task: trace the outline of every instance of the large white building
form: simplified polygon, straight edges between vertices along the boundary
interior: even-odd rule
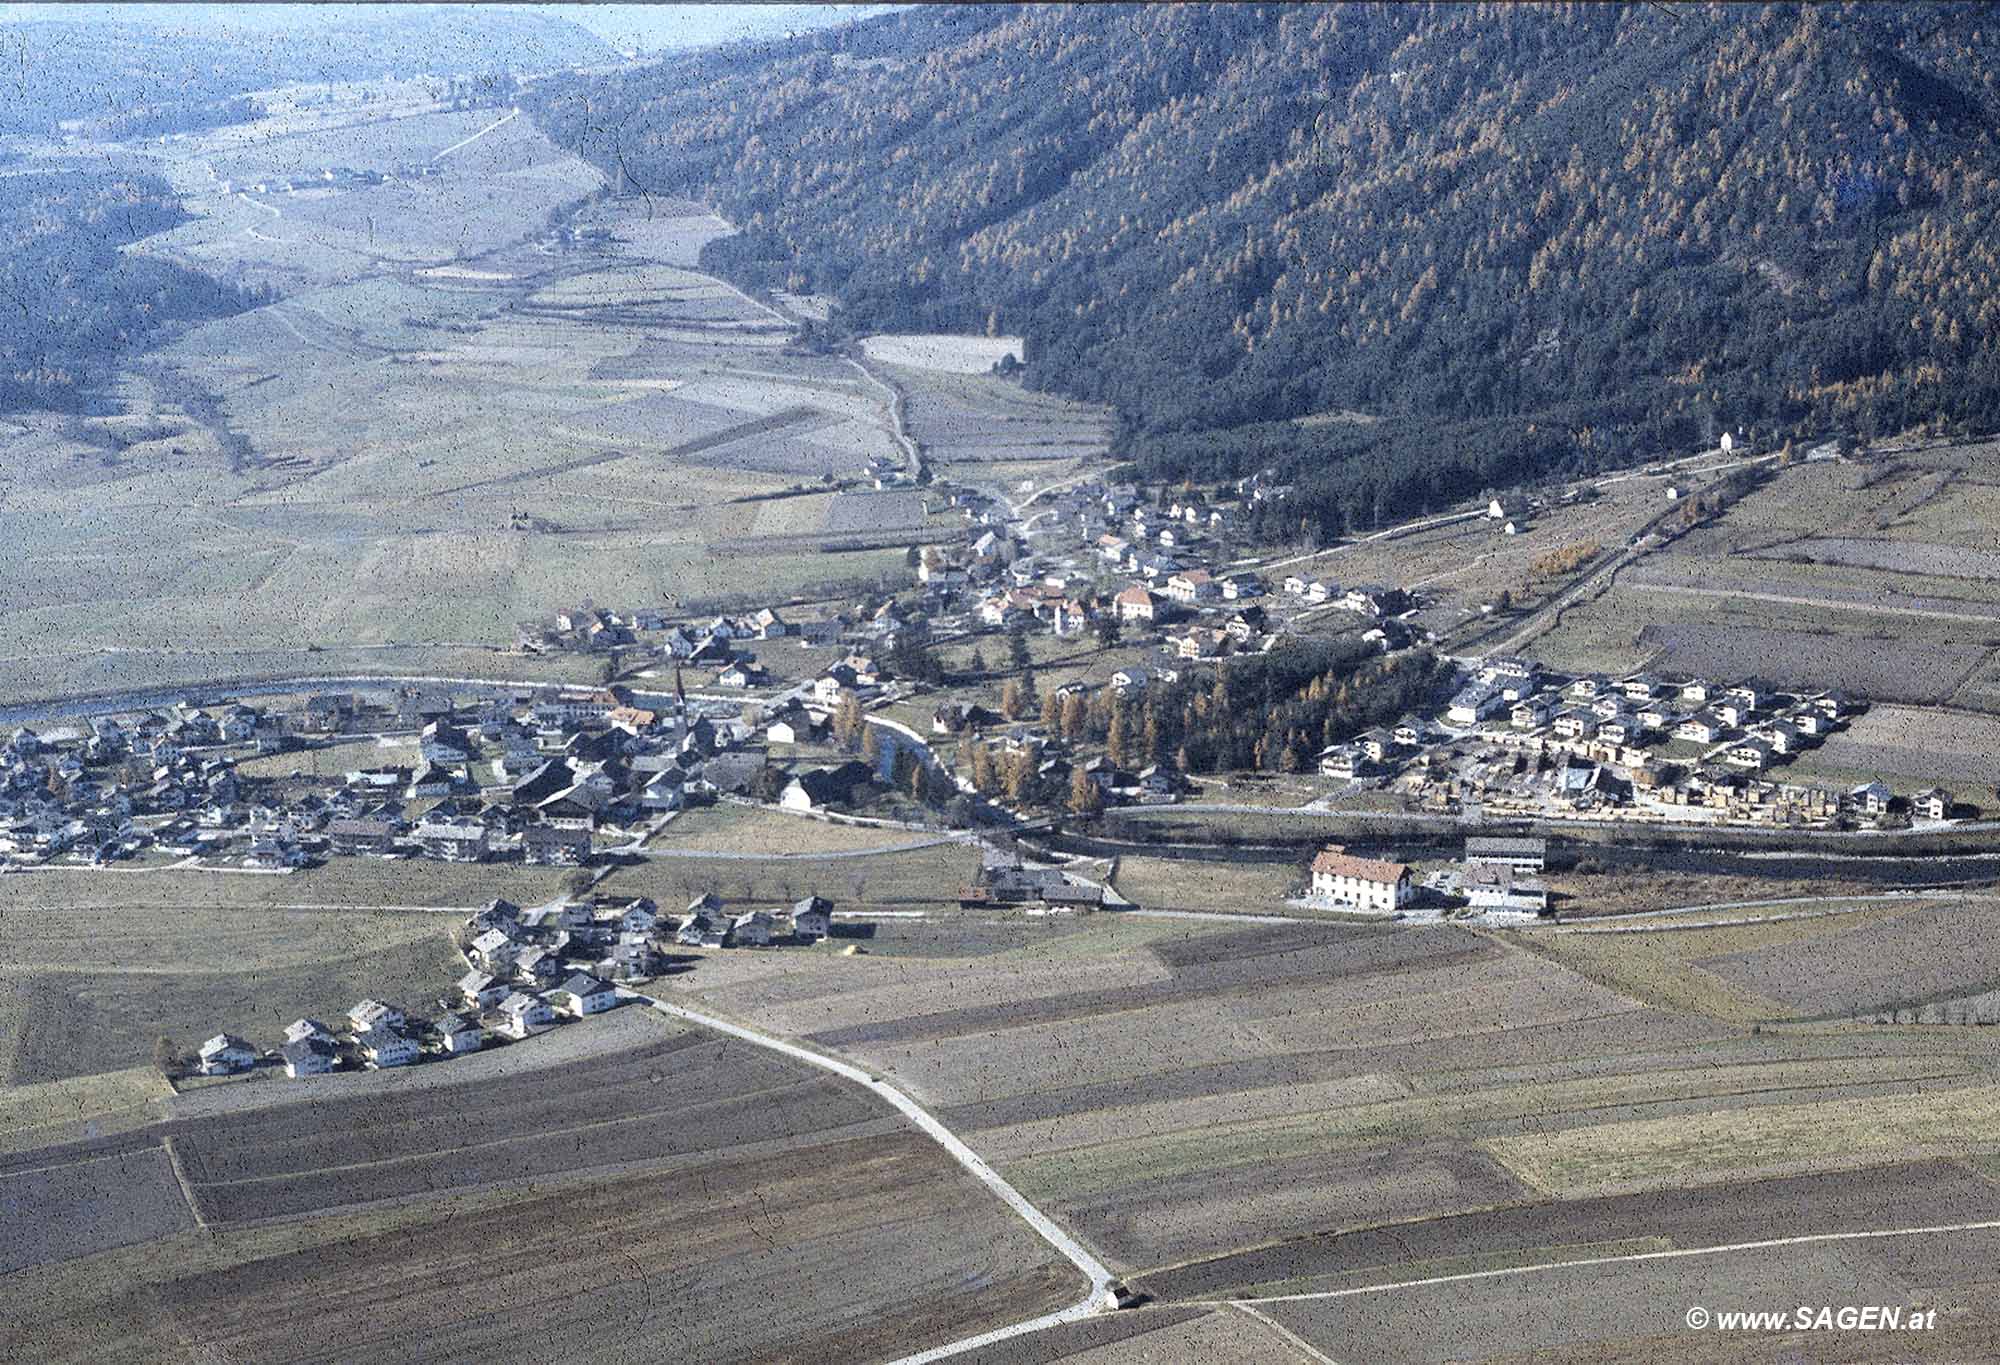
[[[1410,870],[1406,864],[1363,858],[1348,854],[1340,846],[1330,845],[1316,856],[1311,867],[1311,884],[1313,897],[1346,906],[1387,913],[1395,911],[1409,900],[1411,892]]]

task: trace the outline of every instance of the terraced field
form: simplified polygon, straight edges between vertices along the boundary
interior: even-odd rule
[[[696,206],[610,201],[583,214],[611,235],[558,250],[547,225],[599,185],[597,172],[554,151],[524,117],[491,127],[504,111],[442,112],[425,109],[320,130],[233,128],[151,149],[186,195],[197,219],[139,249],[280,289],[273,305],[190,329],[119,378],[114,413],[78,421],[28,422],[0,429],[15,535],[0,547],[0,576],[18,589],[0,612],[0,691],[37,696],[106,685],[106,666],[133,683],[305,665],[307,651],[370,650],[369,671],[424,671],[512,645],[515,624],[583,598],[629,604],[744,604],[907,574],[898,535],[924,518],[884,503],[840,509],[840,558],[820,553],[824,536],[770,537],[725,525],[731,501],[863,472],[870,458],[895,455],[885,395],[842,361],[784,354],[792,325],[721,282],[688,269],[701,242],[729,228]],[[259,193],[244,183],[305,168],[392,171],[392,181]]]
[[[0,1355],[57,1361],[98,1359],[336,1361],[382,1351],[440,1361],[486,1359],[498,1350],[562,1360],[886,1358],[1049,1310],[1078,1296],[1076,1274],[928,1139],[860,1089],[747,1044],[677,1030],[650,1011],[626,1009],[508,1049],[409,1072],[218,1087],[181,1097],[164,1123],[92,1148],[39,1148],[0,1164],[0,1190],[37,1225],[0,1265]],[[355,1312],[354,1283],[389,1267],[392,1282],[371,1300],[394,1311]]]
[[[1979,914],[1897,908],[1815,921],[1624,935],[1490,936],[1448,926],[1272,924],[1098,914],[1051,937],[939,914],[897,928],[898,939],[935,938],[923,956],[712,961],[686,987],[711,1006],[856,1058],[908,1090],[1157,1303],[1125,1319],[1060,1329],[972,1359],[1143,1361],[1222,1341],[1246,1359],[1304,1359],[1292,1332],[1335,1359],[1505,1354],[1504,1313],[1451,1336],[1387,1321],[1390,1303],[1279,1299],[1452,1274],[1810,1233],[1989,1218],[2000,1197],[1980,1162],[2000,1162],[2000,1131],[1989,1122],[1996,1043],[1987,1030],[1784,1024],[1805,1009],[1783,991],[1759,994],[1793,962],[1819,962],[1821,995],[1904,990],[1882,982],[1868,938],[1919,913],[1945,938],[1982,939]],[[1625,1313],[1547,1340],[1549,1349],[1622,1345],[1668,1326],[1690,1303],[1654,1282]],[[1719,1304],[1758,1288],[1721,1259],[1676,1272]],[[1960,964],[1928,987],[1981,977],[1983,968],[1934,937],[1919,958]],[[1550,1291],[1581,1305],[1594,1281],[1576,1270],[1548,1272]],[[1771,1263],[1808,1279],[1823,1263],[1788,1251]],[[1754,980],[1731,971],[1733,953],[1774,963]],[[1205,1304],[1250,1295],[1270,1319]],[[1603,1284],[1641,1283],[1619,1263],[1605,1270]],[[1478,1281],[1469,1294],[1539,1293]]]

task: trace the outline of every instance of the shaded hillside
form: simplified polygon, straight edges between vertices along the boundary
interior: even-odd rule
[[[41,20],[0,25],[0,60],[9,74],[0,84],[0,133],[45,133],[64,122],[82,120],[100,135],[116,137],[188,130],[256,118],[256,105],[236,96],[281,85],[424,75],[473,76],[542,71],[609,61],[616,57],[609,45],[575,24],[547,15],[487,8],[474,13],[426,6],[395,6],[372,13],[270,11],[248,6],[232,13],[194,6],[171,21],[141,23]]]
[[[120,247],[185,221],[179,201],[164,181],[152,174],[75,167],[40,174],[18,173],[0,177],[0,409],[28,404],[71,406],[121,351],[172,322],[220,317],[264,301],[261,295]]]
[[[1028,336],[1032,382],[1116,405],[1127,419],[1126,449],[1162,471],[1230,472],[1275,459],[1309,475],[1308,513],[1326,530],[1417,507],[1472,486],[1588,469],[1699,442],[1724,423],[1775,432],[1838,424],[1891,430],[1930,419],[2000,426],[2000,146],[2000,19],[1980,6],[1116,7],[921,9],[782,45],[697,54],[638,71],[546,81],[531,96],[546,129],[637,189],[706,196],[747,230],[710,253],[730,274],[837,293],[847,327],[989,329]],[[1341,408],[1387,417],[1372,428],[1298,427],[1289,420]]]

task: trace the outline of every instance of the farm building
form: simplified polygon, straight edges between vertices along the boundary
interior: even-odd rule
[[[827,937],[831,931],[832,902],[815,895],[796,902],[791,909],[791,923],[794,937],[804,940],[815,940]]]
[[[1480,863],[1505,866],[1517,872],[1540,872],[1546,869],[1547,840],[1543,838],[1523,837],[1470,837],[1465,840],[1464,859],[1467,864]]]
[[[867,764],[850,762],[835,768],[816,768],[799,774],[784,789],[778,802],[785,810],[810,811],[851,800],[856,789],[869,781],[871,774]]]
[[[1539,880],[1518,877],[1515,869],[1507,864],[1474,862],[1466,866],[1461,887],[1473,909],[1544,913],[1548,907],[1548,890]]]
[[[1357,857],[1349,854],[1339,845],[1329,845],[1314,858],[1311,867],[1311,888],[1315,897],[1341,904],[1374,911],[1392,912],[1408,902],[1411,894],[1410,870],[1406,864]]]
[[[1037,903],[1053,907],[1077,907],[1094,909],[1102,905],[1104,892],[1101,887],[1074,882],[1057,868],[1032,869],[1013,864],[990,864],[982,867],[975,884],[960,888],[959,901],[965,907]]]

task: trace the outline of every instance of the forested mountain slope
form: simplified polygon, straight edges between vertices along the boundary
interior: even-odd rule
[[[1026,334],[1033,382],[1118,405],[1129,451],[1163,471],[1224,472],[1276,460],[1306,470],[1323,530],[1476,487],[1593,467],[1696,442],[1723,423],[1777,431],[1835,424],[1894,430],[1924,420],[2000,426],[2000,18],[1985,5],[1678,6],[1121,6],[922,8],[781,45],[722,49],[624,73],[544,81],[531,95],[544,127],[637,189],[707,196],[747,231],[711,250],[718,268],[836,293],[847,327],[990,329]],[[1292,419],[1349,408],[1387,419],[1372,426],[1298,426]]]
[[[224,316],[267,300],[261,293],[210,278],[154,257],[119,249],[186,219],[178,197],[158,174],[86,165],[45,172],[16,172],[0,176],[0,411],[22,405],[73,406],[111,358],[168,323]]]

